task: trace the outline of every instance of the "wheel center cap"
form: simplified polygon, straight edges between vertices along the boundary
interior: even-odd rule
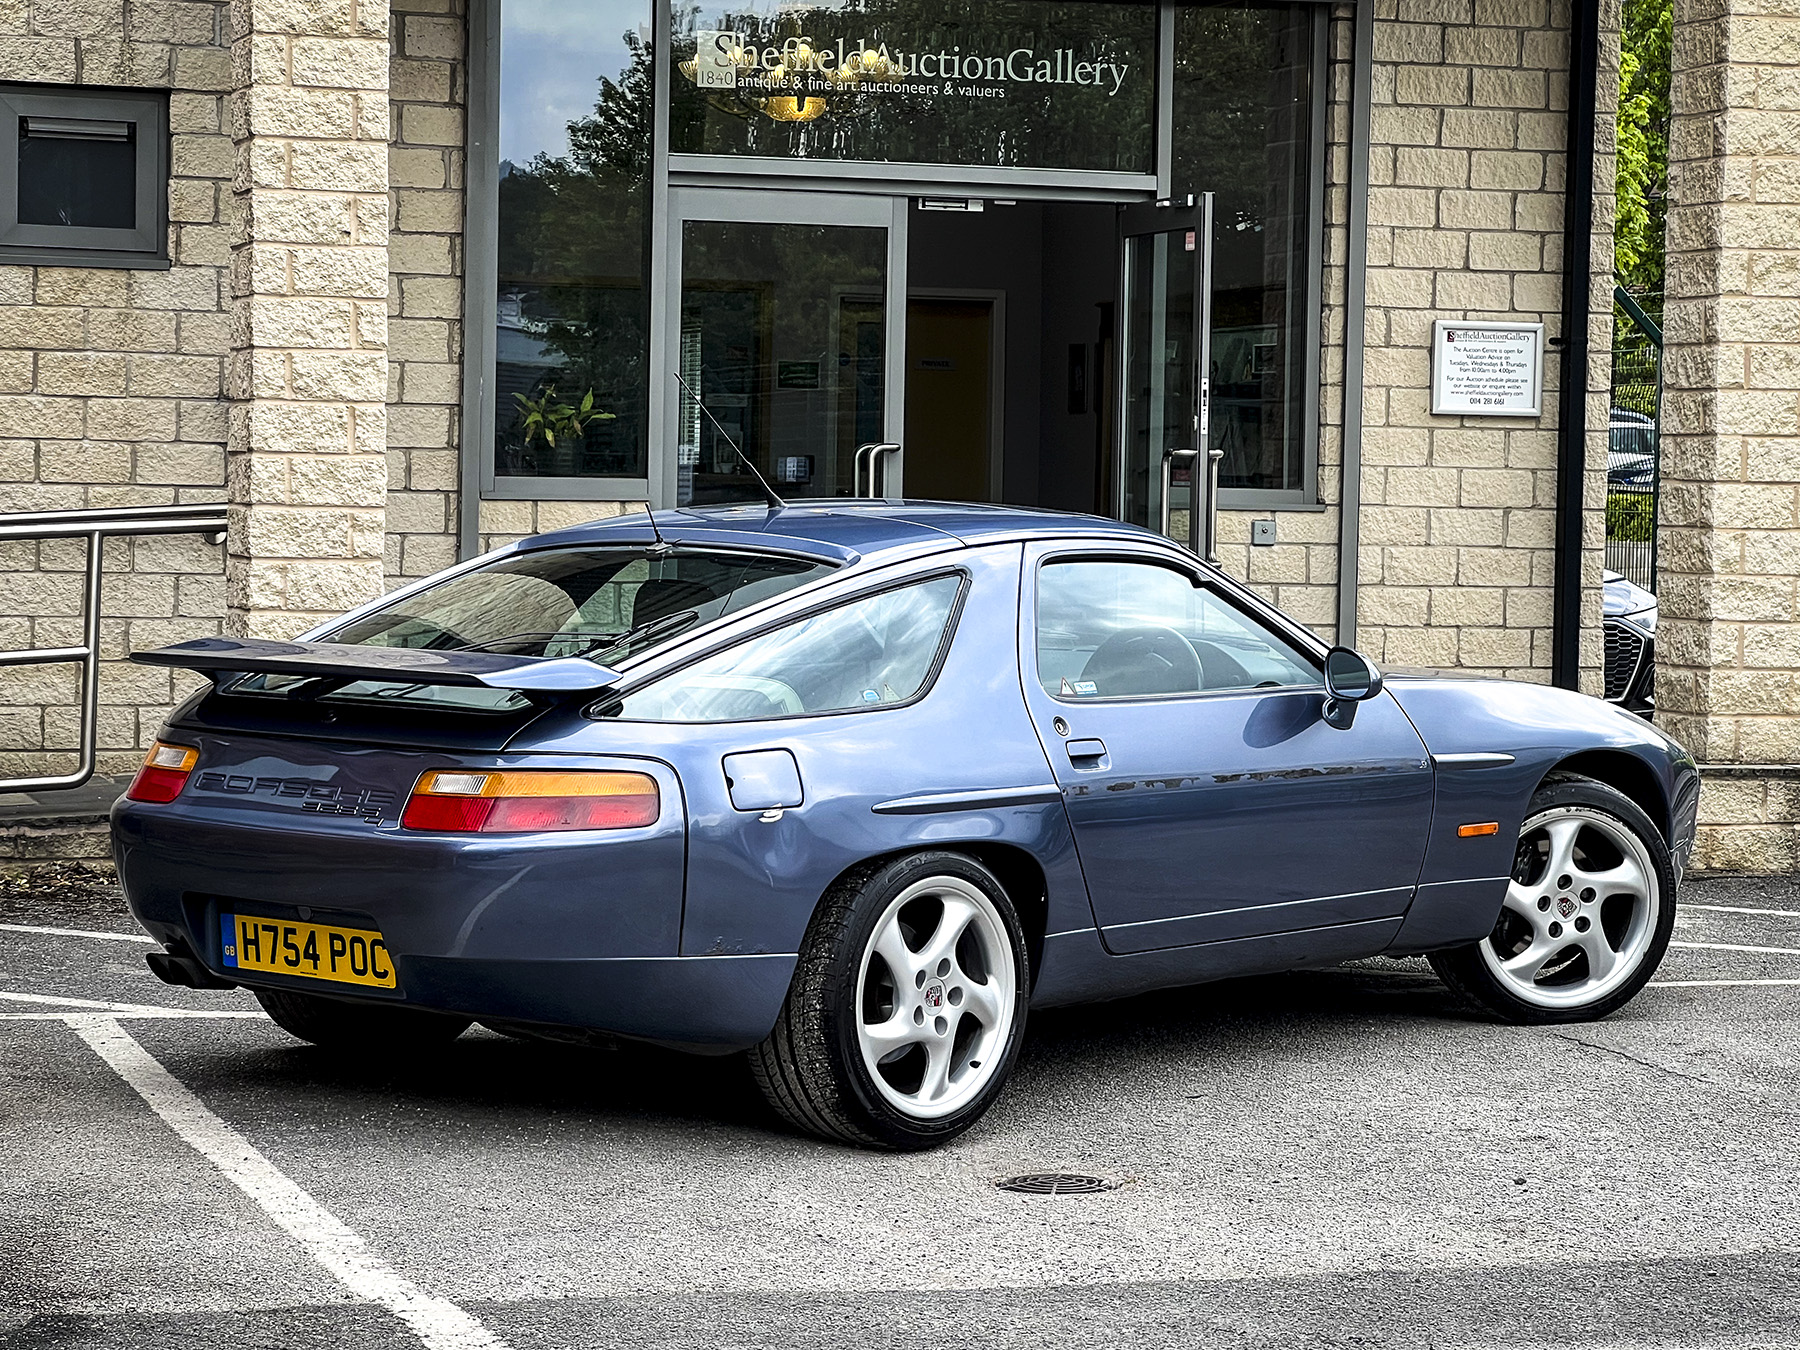
[[[941,1009],[945,1000],[944,987],[940,984],[934,983],[926,988],[923,996],[925,1005],[934,1011]]]
[[[1572,916],[1578,908],[1577,902],[1573,897],[1564,895],[1556,900],[1555,905],[1557,913],[1564,918]]]

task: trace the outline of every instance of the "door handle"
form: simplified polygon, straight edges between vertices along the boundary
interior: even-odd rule
[[[1084,761],[1088,762],[1089,766],[1105,758],[1107,754],[1107,749],[1102,740],[1096,738],[1067,741],[1066,746],[1068,755],[1072,763],[1080,764]]]

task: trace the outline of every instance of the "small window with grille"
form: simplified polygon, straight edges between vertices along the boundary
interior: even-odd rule
[[[71,88],[43,85],[0,84],[0,262],[123,267],[167,267],[168,100],[156,91]]]

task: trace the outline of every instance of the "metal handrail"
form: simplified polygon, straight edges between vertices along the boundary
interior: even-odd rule
[[[132,507],[92,508],[41,512],[0,513],[0,540],[86,539],[88,545],[83,596],[83,641],[81,646],[0,651],[0,667],[81,662],[82,668],[80,738],[77,767],[68,774],[0,779],[0,792],[28,792],[81,787],[93,776],[97,754],[101,582],[104,557],[104,540],[111,537],[200,534],[220,543],[227,527],[226,506],[218,503]]]

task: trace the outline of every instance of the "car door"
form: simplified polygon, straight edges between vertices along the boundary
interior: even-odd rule
[[[1391,918],[1406,910],[1419,875],[1430,819],[1433,785],[1427,750],[1398,705],[1385,693],[1358,705],[1344,730],[1324,721],[1322,673],[1313,651],[1230,589],[1164,550],[1039,545],[1028,551],[1022,582],[1021,662],[1026,698],[1064,795],[1097,922],[1110,951],[1134,952]]]

